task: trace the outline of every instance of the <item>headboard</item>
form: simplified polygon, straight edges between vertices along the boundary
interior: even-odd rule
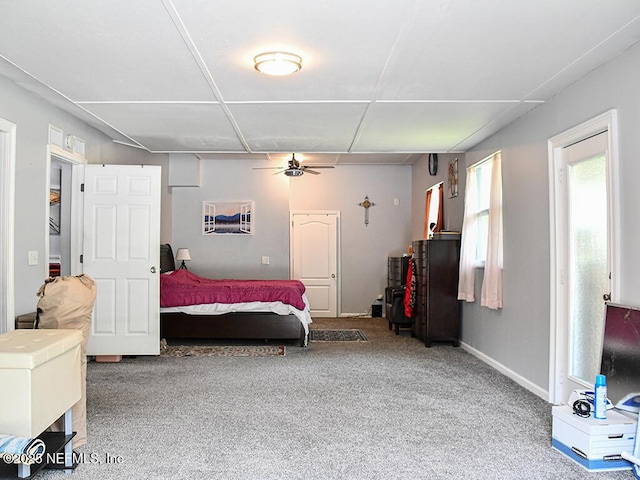
[[[175,264],[174,255],[170,244],[161,244],[160,247],[160,272],[164,273],[175,270]]]

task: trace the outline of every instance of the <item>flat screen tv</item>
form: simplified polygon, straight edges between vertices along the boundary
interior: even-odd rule
[[[618,409],[637,413],[640,405],[640,308],[626,306],[607,303],[605,307],[605,326],[601,367],[601,373],[607,377],[607,395],[612,404]]]

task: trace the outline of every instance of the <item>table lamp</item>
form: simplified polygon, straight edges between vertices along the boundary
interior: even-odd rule
[[[189,250],[188,248],[179,248],[177,251],[176,260],[182,262],[179,268],[180,269],[184,269],[188,270],[186,266],[185,261],[190,261],[191,259],[190,255]]]

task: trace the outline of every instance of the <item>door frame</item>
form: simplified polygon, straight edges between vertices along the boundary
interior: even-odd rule
[[[295,210],[290,212],[290,220],[289,224],[290,228],[290,241],[289,264],[289,279],[293,278],[294,239],[293,222],[294,215],[332,215],[336,217],[336,274],[337,278],[336,287],[336,314],[338,318],[341,314],[341,240],[341,232],[340,211],[336,210]]]
[[[14,259],[15,193],[16,141],[16,125],[0,118],[0,136],[2,137],[0,157],[0,188],[2,192],[0,199],[0,227],[1,231],[0,238],[0,304],[2,309],[0,316],[0,334],[15,329],[15,304],[14,273],[15,257]]]
[[[549,206],[550,224],[550,326],[549,367],[549,403],[561,404],[566,400],[560,397],[566,374],[568,354],[567,347],[568,326],[563,317],[568,302],[563,292],[560,270],[563,260],[561,247],[566,241],[558,225],[559,220],[557,213],[562,192],[561,181],[563,173],[559,167],[562,161],[562,150],[566,147],[599,133],[607,132],[608,153],[607,158],[607,186],[609,227],[607,231],[610,257],[611,275],[610,279],[612,302],[619,302],[620,266],[620,237],[618,155],[617,111],[613,109],[548,139]]]
[[[54,144],[49,144],[47,148],[46,177],[46,198],[49,199],[49,192],[51,177],[51,165],[53,157],[71,165],[71,201],[70,246],[70,254],[71,258],[70,271],[70,275],[77,275],[81,274],[83,270],[80,256],[82,252],[83,230],[83,203],[81,195],[81,186],[84,181],[84,165],[88,164],[85,158],[77,154],[68,151]],[[47,264],[49,261],[50,248],[49,229],[49,225],[50,207],[47,201],[45,219],[46,224],[45,235],[45,246],[44,253]],[[50,268],[47,265],[47,274]]]

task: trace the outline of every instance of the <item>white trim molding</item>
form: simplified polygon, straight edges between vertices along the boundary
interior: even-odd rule
[[[508,368],[501,363],[483,353],[469,345],[461,341],[461,347],[466,351],[473,355],[485,363],[494,368],[504,375],[541,398],[547,401],[549,400],[549,393],[545,390],[537,385]]]
[[[2,191],[0,198],[0,306],[0,334],[15,329],[15,323],[14,258],[15,187],[16,141],[16,125],[0,118],[0,146],[2,150],[0,154],[0,191]]]

